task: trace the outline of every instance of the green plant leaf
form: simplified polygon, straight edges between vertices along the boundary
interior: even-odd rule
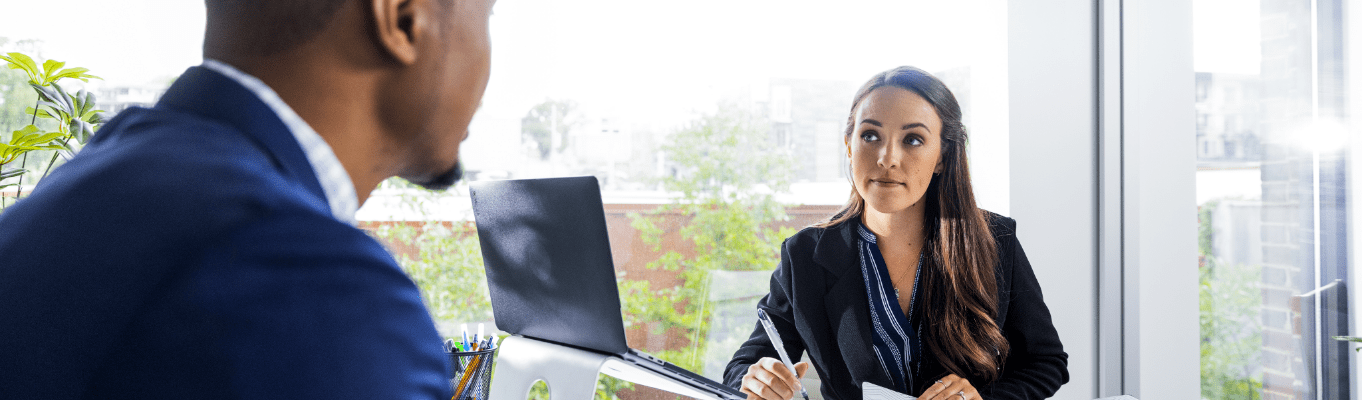
[[[58,126],[60,131],[66,131],[72,117],[75,113],[73,100],[67,92],[57,83],[52,83],[51,87],[47,87],[35,85],[29,85],[39,92],[41,100],[38,103],[40,107],[46,106],[50,112],[49,114],[60,123]]]
[[[26,115],[35,115],[39,118],[50,119],[57,119],[57,117],[53,115],[46,110],[36,110],[31,107],[26,107],[24,111]]]
[[[64,136],[61,132],[51,132],[41,135],[33,135],[28,139],[28,143],[25,143],[25,145],[37,146],[50,144],[52,141]]]
[[[75,114],[75,103],[68,91],[67,91],[58,84],[54,82],[50,84],[56,89],[54,94],[56,98],[54,102],[62,105],[64,107],[59,111],[64,111],[66,115],[71,115]]]
[[[74,153],[75,149],[70,146],[67,142],[67,140],[60,140],[53,142],[56,148],[51,150],[64,151]],[[69,159],[69,157],[66,158]]]
[[[66,63],[50,59],[43,63],[43,72],[44,70],[43,79],[44,83],[51,83],[56,80],[55,76],[57,71],[61,69]]]
[[[94,106],[93,94],[82,88],[74,97],[76,105],[73,115],[76,116],[82,116]]]
[[[47,107],[42,112],[46,114],[46,118],[54,119],[60,121],[65,121],[70,119],[69,115],[59,104],[43,101],[40,100],[38,103],[40,107]],[[41,114],[40,117],[44,117]]]
[[[93,134],[94,130],[93,125],[80,119],[72,119],[71,122],[70,131],[80,144],[85,144]]]
[[[34,125],[29,125],[12,133],[9,143],[0,144],[0,164],[10,163],[18,156],[31,151],[40,150],[59,150],[67,148],[63,143],[53,143],[65,135],[59,132],[50,132],[44,133]]]
[[[86,121],[96,125],[101,125],[108,121],[109,117],[107,113],[103,110],[94,110],[89,118],[82,118]]]
[[[0,144],[0,164],[6,164],[12,162],[21,155],[28,152],[43,149],[42,147],[34,146],[15,146],[7,144]]]
[[[60,93],[59,89],[46,86],[30,83],[30,85],[34,90],[38,92],[40,100],[52,103],[59,104],[63,102],[64,96]]]
[[[19,176],[25,174],[27,170],[21,168],[19,169],[10,169],[0,172],[0,180],[3,180]]]
[[[1362,343],[1362,337],[1344,336],[1333,336],[1334,340]],[[1358,352],[1362,352],[1362,346],[1360,346],[1354,350]]]
[[[29,135],[39,132],[41,130],[35,125],[29,125],[24,127],[19,130],[13,131],[9,143],[13,145],[17,145],[18,141],[22,138]]]
[[[42,72],[32,58],[21,53],[11,52],[4,56],[0,56],[0,58],[8,62],[11,69],[23,69],[28,76],[31,84],[41,84]]]
[[[62,70],[54,75],[52,81],[57,81],[66,78],[71,78],[80,80],[87,83],[89,79],[98,79],[102,80],[102,78],[94,75],[87,74],[88,70],[87,68],[79,67]]]

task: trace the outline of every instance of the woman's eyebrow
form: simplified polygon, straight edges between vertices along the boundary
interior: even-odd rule
[[[911,129],[915,127],[920,127],[925,129],[929,132],[931,132],[930,128],[928,128],[925,124],[921,123],[912,123],[904,125],[901,129],[903,130],[907,130]]]
[[[926,129],[929,133],[931,130],[925,124],[918,122],[907,124],[902,126],[901,130],[908,130],[916,127],[920,127]],[[882,123],[876,120],[867,118],[861,121],[861,123],[867,123],[873,125],[877,127],[883,127]]]

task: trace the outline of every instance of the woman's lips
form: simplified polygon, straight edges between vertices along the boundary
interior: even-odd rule
[[[903,183],[895,181],[887,180],[872,179],[870,182],[874,184],[888,186],[903,185]]]

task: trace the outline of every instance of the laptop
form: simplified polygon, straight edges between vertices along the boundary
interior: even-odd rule
[[[627,346],[619,296],[599,184],[594,176],[578,177],[474,182],[470,184],[472,206],[484,261],[495,322],[498,328],[509,333],[585,350],[618,356],[626,362],[671,378],[722,399],[747,399],[742,392]]]

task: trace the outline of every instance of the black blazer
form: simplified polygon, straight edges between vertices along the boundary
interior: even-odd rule
[[[796,363],[806,350],[822,382],[823,395],[827,399],[862,399],[861,382],[871,382],[884,387],[893,387],[891,379],[880,366],[873,350],[868,300],[856,250],[858,220],[853,220],[827,228],[805,228],[783,243],[781,264],[772,276],[770,293],[759,302],[759,306],[766,309],[779,332],[798,332],[782,335],[786,349]],[[1000,261],[996,275],[1000,293],[997,321],[1010,345],[1010,352],[999,379],[989,384],[974,383],[981,395],[988,399],[1037,399],[1049,397],[1068,380],[1067,358],[1042,297],[1040,286],[1015,235],[1015,220],[990,213],[990,228],[997,243]],[[751,364],[763,357],[779,357],[759,323],[726,368],[725,383],[737,388]],[[922,366],[917,371],[912,395],[918,395],[948,372],[925,350]]]

